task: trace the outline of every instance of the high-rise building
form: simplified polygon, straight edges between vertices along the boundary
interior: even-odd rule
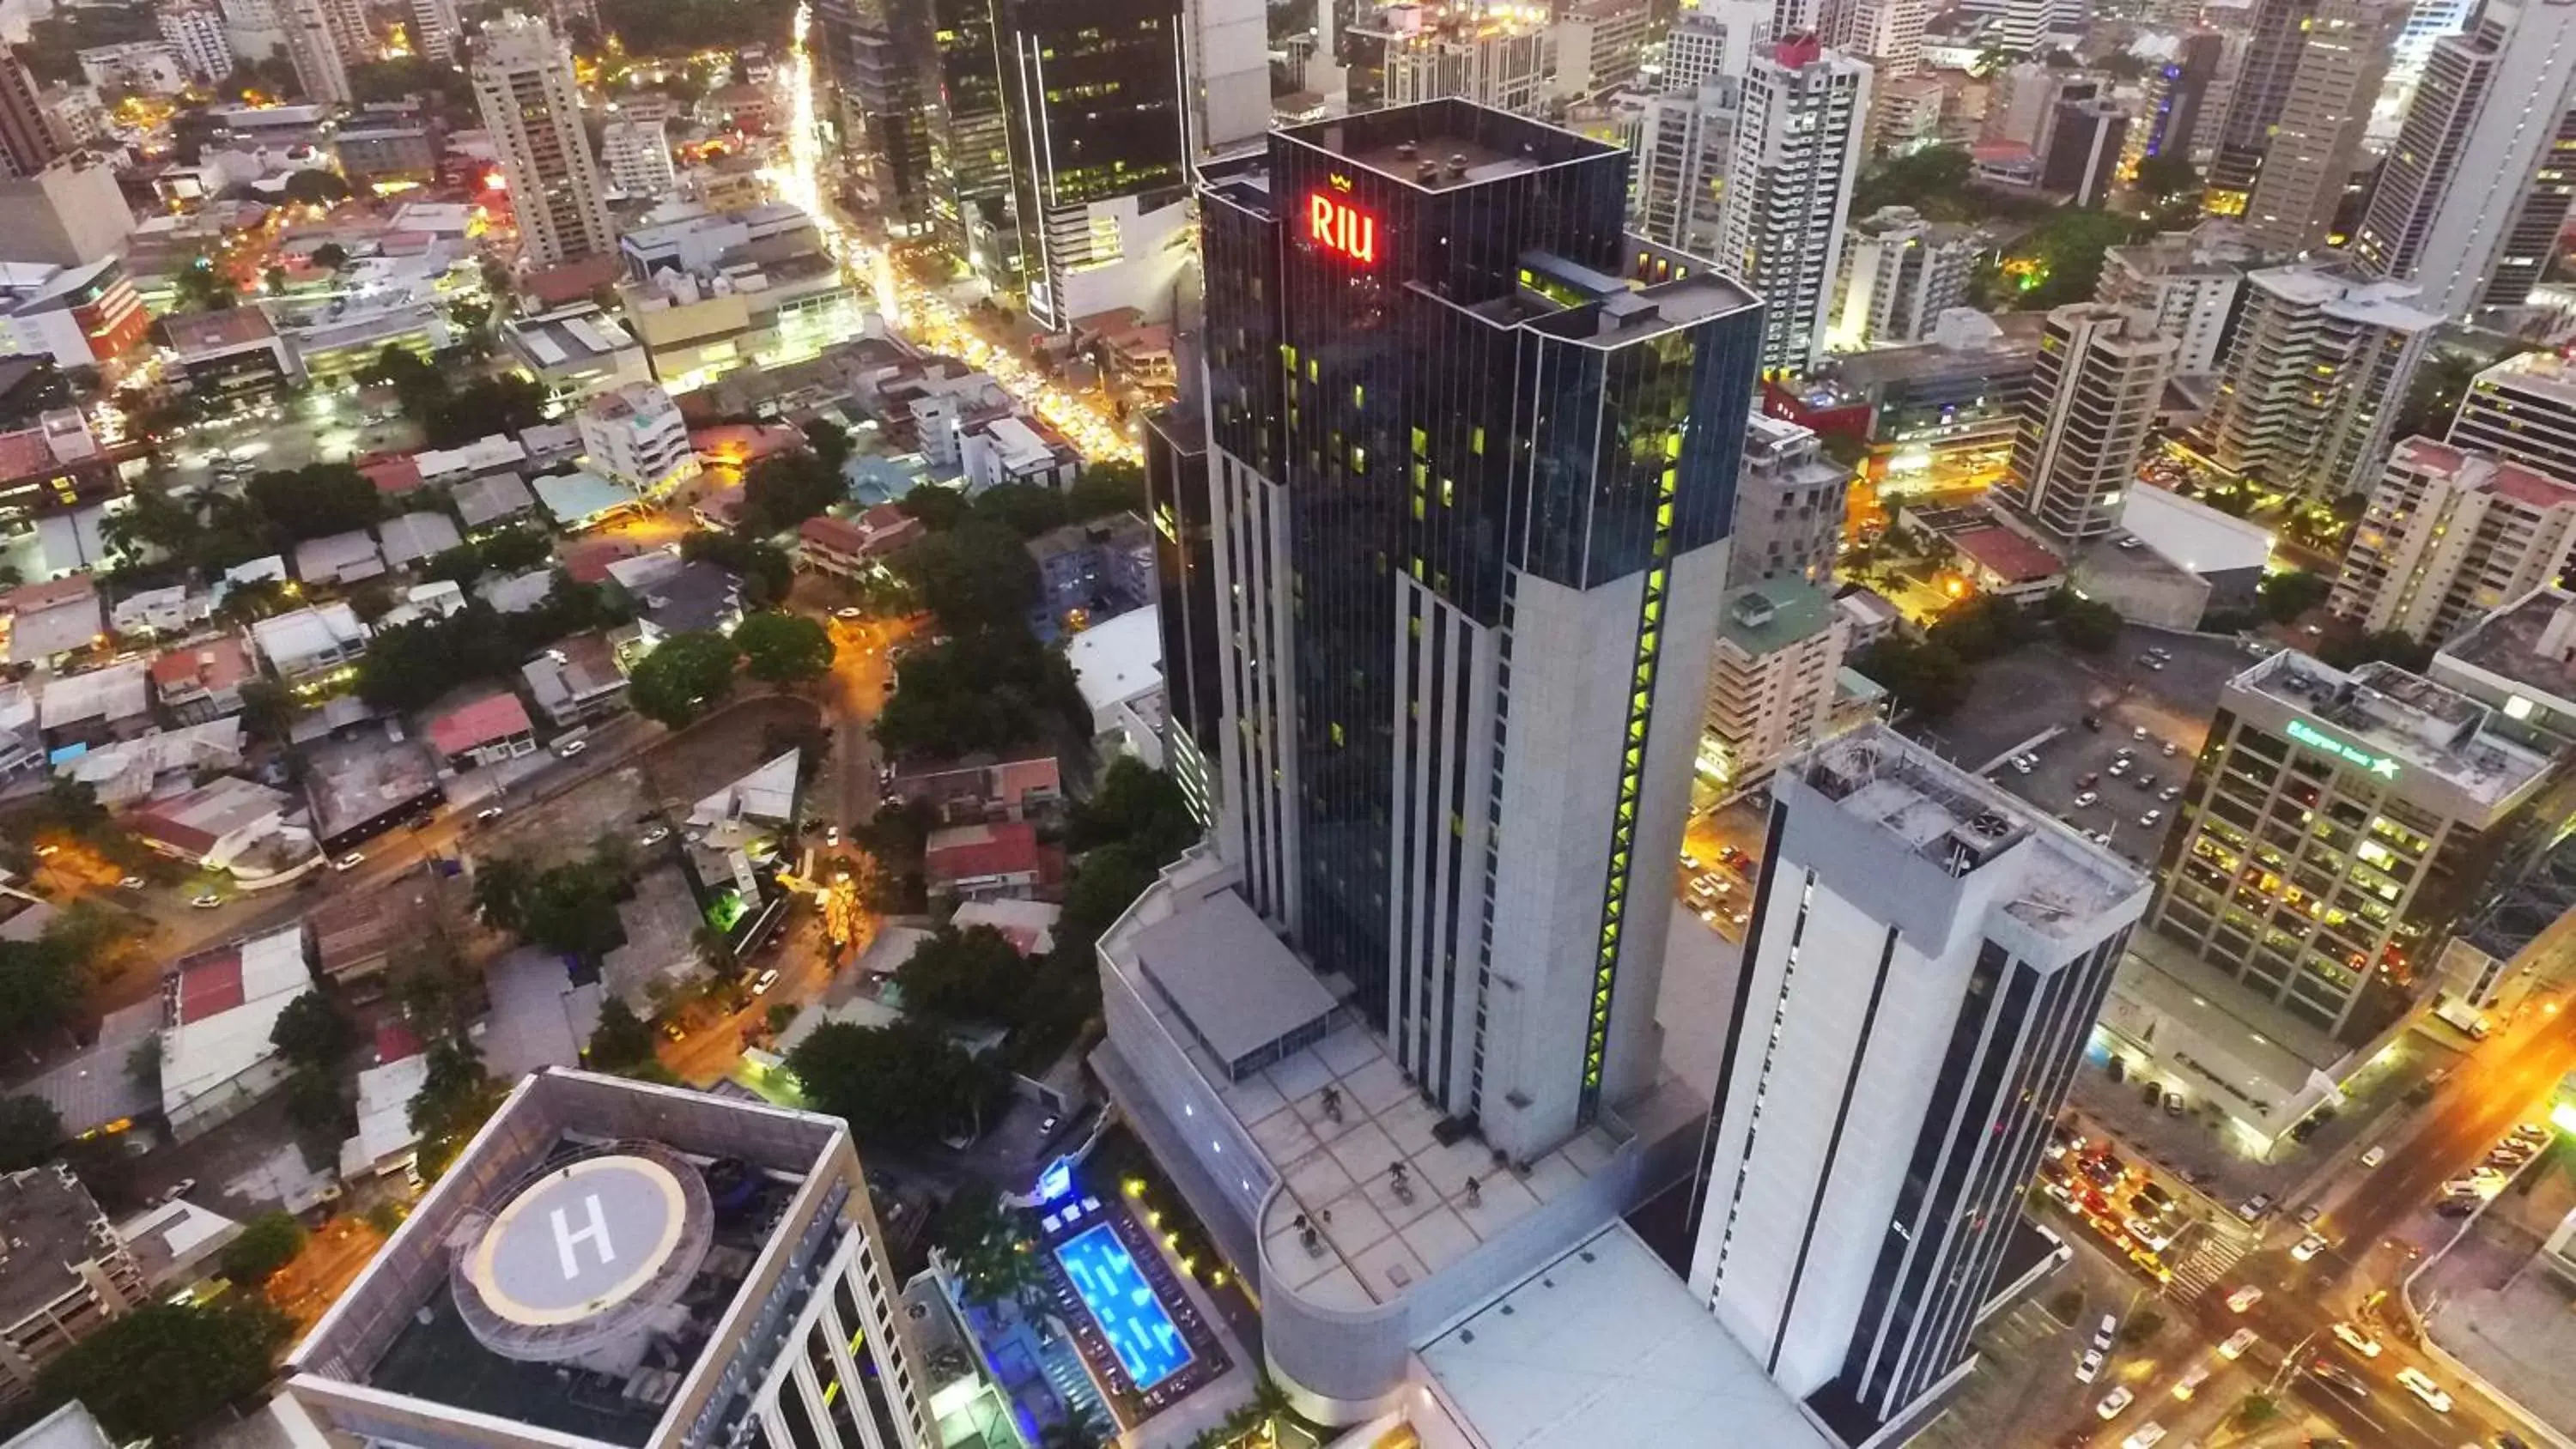
[[[2470,383],[2446,439],[2457,447],[2529,465],[2559,480],[2576,481],[2576,368],[2553,351],[2537,351],[2512,357],[2480,372]]]
[[[1448,100],[1274,132],[1265,176],[1213,184],[1204,194],[1217,597],[1226,611],[1224,810],[1248,898],[1320,969],[1340,976],[1422,1090],[1513,1157],[1546,1151],[1653,1070],[1651,1000],[1704,683],[1755,357],[1758,302],[1704,263],[1621,235],[1626,153],[1489,109]],[[1585,476],[1541,481],[1517,461],[1570,448],[1595,461]],[[1569,389],[1599,402],[1531,410],[1511,400]]]
[[[1792,577],[1772,579],[1731,590],[1721,609],[1708,692],[1701,774],[1730,794],[1748,790],[1767,779],[1782,763],[1830,735],[1837,721],[1837,679],[1849,646],[1850,624],[1823,588]]]
[[[1824,456],[1821,437],[1806,427],[1756,412],[1747,421],[1742,469],[1738,475],[1727,576],[1730,589],[1765,580],[1787,577],[1815,584],[1829,583],[1844,520],[1852,472]]]
[[[2150,924],[2214,975],[2230,979],[2307,1029],[2358,1046],[2402,1014],[2419,973],[2433,966],[2444,930],[2504,854],[2516,812],[2543,785],[2548,761],[2488,729],[2489,710],[2456,690],[2382,662],[2345,672],[2287,650],[2243,672],[2222,689],[2215,717],[2163,848]]]
[[[613,188],[631,200],[655,200],[668,195],[676,185],[676,175],[668,142],[665,122],[658,120],[614,120],[602,129],[601,159]]]
[[[1553,23],[1556,80],[1554,90],[1559,99],[1574,100],[1599,96],[1634,85],[1640,76],[1645,49],[1655,28],[1649,0],[1569,0]]]
[[[2122,498],[2133,481],[2180,344],[2159,330],[2152,313],[2085,302],[2051,310],[2006,476],[1996,485],[1998,493],[2055,538],[2076,544],[2109,533],[2117,526]]]
[[[1751,64],[1755,46],[1770,38],[1768,0],[1719,0],[1680,14],[1667,33],[1659,85],[1667,92],[1689,91],[1718,78],[1741,79]]]
[[[2040,184],[2043,190],[2067,196],[2078,207],[2093,207],[2101,205],[2118,177],[2120,159],[2132,121],[2125,105],[2112,99],[2098,97],[2060,102],[2056,110],[2048,146],[2042,157]]]
[[[2361,140],[2388,64],[2388,49],[2405,12],[2398,0],[2320,0],[2307,20],[2289,90],[2273,126],[2243,216],[2256,240],[2283,251],[2301,252],[2328,244],[2337,209],[2361,158]]]
[[[1187,159],[1184,154],[1182,16],[1178,0],[1119,0],[1069,11],[1046,0],[1015,0],[1002,11],[1004,110],[1028,313],[1044,325],[1059,329],[1086,315],[1132,306],[1150,318],[1169,318],[1188,252]]]
[[[78,1178],[58,1163],[0,1175],[0,1210],[4,1210],[11,1253],[5,1294],[0,1294],[0,1406],[20,1406],[37,1389],[37,1374],[74,1345],[107,1323],[152,1300],[142,1265]]]
[[[461,58],[462,25],[455,0],[411,0],[410,14],[412,42],[416,53],[443,63],[452,64]]]
[[[2218,464],[2288,492],[2325,500],[2368,488],[2385,453],[2399,403],[2440,319],[2412,306],[2412,287],[2369,280],[2341,262],[2262,269],[2249,274],[2207,428]]]
[[[1825,49],[1809,34],[1758,45],[1746,77],[1722,203],[1718,259],[1764,298],[1763,369],[1803,371],[1812,366],[1824,347],[1847,214],[1861,156],[1871,77],[1868,66]]]
[[[1850,224],[1842,265],[1835,321],[1828,345],[1839,352],[1929,339],[1941,312],[1964,305],[1977,262],[1981,235],[1971,226],[1926,222],[1912,208],[1888,207]]]
[[[2475,0],[2413,0],[2392,51],[2390,67],[2374,112],[2371,142],[2380,148],[2392,143],[2411,98],[2425,71],[2433,47],[2440,39],[2463,32],[2477,7]]]
[[[1924,29],[1930,8],[1926,0],[1837,0],[1828,6],[1820,27],[1820,38],[1832,48],[1865,61],[1870,65],[1875,86],[1912,78],[1919,69]]]
[[[2353,244],[2353,251],[2377,273],[2417,283],[2424,309],[2451,318],[2481,307],[2520,306],[2554,254],[2576,179],[2576,10],[2532,0],[2488,0],[2469,31],[2434,44]]]
[[[2266,159],[2272,135],[2287,102],[2303,50],[2306,31],[2320,0],[2255,0],[2247,38],[2230,87],[2207,180],[2204,205],[2212,216],[2242,216]]]
[[[1695,1237],[1689,1283],[1781,1386],[1852,1444],[1919,1409],[1969,1361],[1969,1334],[1996,1281],[2028,1185],[2149,886],[2137,870],[2068,827],[1878,724],[1825,743],[1774,776],[1768,840],[1690,1213]]]
[[[20,178],[38,175],[66,152],[25,64],[13,55],[0,55],[0,176]]]
[[[310,1427],[388,1446],[501,1449],[574,1440],[663,1449],[710,1445],[821,1449],[931,1449],[936,1443],[861,1164],[842,1120],[747,1100],[558,1069],[525,1078],[289,1357],[280,1411]],[[657,1387],[651,1392],[566,1392],[574,1370]]]
[[[367,14],[365,0],[320,0],[326,26],[344,66],[360,64],[380,58]]]
[[[2167,232],[2145,242],[2107,248],[2095,296],[2099,303],[2153,312],[2159,329],[2180,343],[2174,367],[2179,375],[2204,376],[2218,372],[2232,334],[2246,277],[2264,257],[2235,223],[2207,220],[2189,232]]]
[[[211,85],[230,75],[235,59],[220,9],[210,0],[167,0],[156,13],[157,24],[163,38],[178,49],[196,78]]]
[[[1164,752],[1168,768],[1203,826],[1216,822],[1215,757],[1223,742],[1223,705],[1206,421],[1194,405],[1186,402],[1153,413],[1146,418],[1144,471],[1149,513],[1154,526],[1155,571],[1166,698]],[[1197,379],[1184,378],[1194,391]]]
[[[2333,611],[2371,633],[2395,630],[2437,645],[2482,615],[2558,579],[2576,548],[2576,481],[2557,479],[2530,467],[2417,437],[2395,447],[2355,529],[2329,602]]]
[[[2176,57],[2159,67],[2149,78],[2143,124],[2133,128],[2134,146],[2139,157],[2170,155],[2191,160],[2197,138],[2208,121],[2209,100],[2225,56],[2226,38],[2215,31],[2199,31],[2180,37]]]
[[[1725,180],[1732,155],[1738,91],[1734,83],[1720,79],[1689,90],[1652,97],[1643,102],[1635,152],[1633,213],[1638,230],[1652,241],[1697,255],[1714,255],[1718,248]]]
[[[1509,9],[1466,10],[1425,20],[1420,9],[1388,9],[1351,28],[1344,37],[1351,51],[1347,96],[1352,109],[1409,104],[1452,97],[1532,117],[1547,112],[1557,98],[1558,34],[1556,27]]]
[[[523,254],[536,267],[552,267],[574,258],[615,252],[618,240],[606,208],[603,184],[583,126],[580,98],[569,47],[546,21],[512,13],[482,31],[471,72],[482,116],[502,164]]]
[[[2056,0],[2004,0],[1995,8],[1994,47],[2008,55],[2018,57],[2029,56],[2040,50],[2055,18]]]

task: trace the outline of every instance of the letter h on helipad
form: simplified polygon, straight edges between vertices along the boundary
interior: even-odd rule
[[[575,1251],[576,1245],[586,1241],[593,1246],[601,1266],[612,1264],[616,1259],[600,1198],[593,1192],[585,1196],[584,1201],[589,1221],[587,1226],[577,1230],[572,1229],[564,1208],[558,1206],[551,1211],[551,1221],[563,1274],[568,1281],[579,1278],[581,1270]]]

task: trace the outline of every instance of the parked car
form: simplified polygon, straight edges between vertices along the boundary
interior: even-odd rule
[[[2322,1204],[2311,1204],[2301,1210],[2298,1216],[2298,1223],[2303,1228],[2311,1228],[2323,1215],[2324,1209]]]
[[[2269,1193],[2258,1193],[2239,1204],[2236,1210],[2241,1219],[2249,1222],[2256,1221],[2274,1205],[2274,1198]]]
[[[2105,1355],[2101,1349],[2087,1348],[2079,1362],[2075,1377],[2079,1383],[2089,1383],[2095,1380],[2105,1362]]]
[[[164,1203],[177,1201],[196,1189],[198,1182],[194,1177],[181,1178],[162,1193],[160,1199]]]
[[[2114,1418],[2134,1401],[2134,1392],[2125,1384],[2113,1388],[2096,1406],[2097,1416],[2106,1421]]]
[[[568,759],[578,755],[587,749],[589,743],[587,739],[576,739],[558,746],[557,751],[558,757]]]
[[[203,909],[210,909],[219,907],[224,903],[222,897],[209,891],[192,898],[190,903],[192,907]]]
[[[335,871],[345,872],[354,869],[365,861],[366,857],[362,852],[352,852],[331,862]]]
[[[487,822],[502,818],[505,812],[502,806],[492,805],[479,810],[473,818],[478,822]]]
[[[2361,1165],[2366,1168],[2375,1168],[2385,1161],[2388,1152],[2384,1146],[2375,1144],[2364,1150],[2359,1159]]]
[[[656,825],[644,833],[640,838],[640,844],[647,847],[654,846],[668,839],[671,833],[669,827],[662,825]]]
[[[2189,1401],[2215,1370],[2206,1362],[2193,1365],[2174,1386],[2171,1394],[2176,1400]]]
[[[2096,791],[2086,790],[2074,796],[2073,804],[2074,808],[2087,808],[2097,803],[2100,797]]]
[[[855,620],[863,616],[861,610],[852,606],[844,606],[833,611],[833,615],[836,619],[849,620]]]
[[[754,980],[751,989],[754,996],[765,996],[777,983],[780,974],[776,967],[762,971]]]
[[[2121,1449],[2152,1449],[2166,1437],[2166,1430],[2159,1424],[2149,1423],[2123,1440]]]
[[[146,888],[147,882],[144,877],[137,875],[127,875],[118,882],[119,888],[130,891],[138,891]]]
[[[2162,809],[2150,809],[2139,816],[2138,821],[2141,828],[2148,829],[2153,829],[2159,824],[2162,818]]]

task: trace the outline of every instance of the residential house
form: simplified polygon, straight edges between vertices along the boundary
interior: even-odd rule
[[[364,654],[369,631],[345,602],[335,602],[255,621],[251,629],[254,648],[269,670],[290,687],[301,689],[317,688],[351,665]]]
[[[166,651],[150,665],[150,678],[159,704],[181,723],[197,723],[237,712],[242,708],[241,689],[255,669],[248,649],[238,636],[226,634],[186,643]]]
[[[307,587],[326,586],[348,586],[383,576],[387,566],[375,539],[363,529],[299,542],[294,551],[296,577]]]
[[[537,744],[527,710],[515,693],[498,693],[438,716],[427,726],[431,744],[448,769],[460,771],[478,765],[489,765],[535,753]]]
[[[932,894],[971,900],[1001,897],[1029,898],[1052,886],[1060,872],[1060,851],[1039,841],[1035,824],[1023,819],[946,827],[929,833],[924,850],[924,875]]]
[[[420,511],[404,514],[384,521],[377,528],[385,564],[394,569],[411,569],[446,551],[457,547],[462,541],[457,524],[443,512]]]
[[[890,502],[871,507],[852,520],[824,514],[807,520],[799,526],[794,560],[799,568],[849,578],[872,572],[878,562],[923,534],[922,524]]]
[[[896,765],[889,791],[906,802],[927,802],[942,821],[1026,820],[1052,811],[1064,798],[1060,765],[1052,751],[1036,750],[1004,756],[981,752],[953,760],[911,761]]]
[[[621,712],[627,707],[627,680],[605,633],[594,631],[567,637],[523,666],[522,674],[533,700],[554,726],[564,727]]]

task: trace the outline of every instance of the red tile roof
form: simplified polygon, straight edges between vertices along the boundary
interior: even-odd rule
[[[423,480],[420,467],[413,456],[405,454],[383,456],[360,465],[358,470],[374,484],[379,494],[390,496],[409,492],[420,487]]]
[[[610,536],[585,539],[568,544],[559,549],[559,557],[566,573],[578,584],[599,584],[609,579],[608,567],[611,563],[640,555],[645,549],[626,539]]]
[[[800,539],[839,553],[856,555],[864,550],[871,536],[868,530],[847,520],[823,515],[805,520],[798,528]]]
[[[223,954],[184,968],[179,979],[179,1019],[182,1024],[198,1022],[244,1004],[245,994],[242,962],[238,950],[229,949]]]
[[[76,573],[62,579],[25,585],[0,596],[0,613],[31,614],[94,595],[97,591],[94,579],[88,573]]]
[[[157,688],[166,691],[191,682],[211,692],[231,688],[249,677],[251,670],[250,655],[238,637],[224,636],[180,646],[160,655],[150,666],[150,676]]]
[[[614,252],[585,258],[556,267],[533,272],[519,280],[518,287],[523,295],[536,298],[548,308],[588,299],[596,288],[614,283],[620,274],[620,259]]]
[[[0,480],[14,480],[39,476],[52,472],[58,464],[41,428],[0,433]]]
[[[1042,873],[1043,854],[1033,822],[1008,821],[959,827],[932,833],[924,853],[925,876],[935,882],[1004,874]]]
[[[1988,527],[1952,536],[1949,541],[1965,557],[2010,584],[2026,583],[2055,576],[2063,572],[2063,563],[2041,546],[2004,527]]]
[[[431,723],[429,731],[434,746],[442,756],[453,757],[496,741],[532,731],[532,725],[524,705],[514,693],[496,694],[440,716]]]
[[[417,1034],[403,1022],[390,1021],[378,1026],[375,1042],[379,1066],[423,1053],[425,1046]]]

